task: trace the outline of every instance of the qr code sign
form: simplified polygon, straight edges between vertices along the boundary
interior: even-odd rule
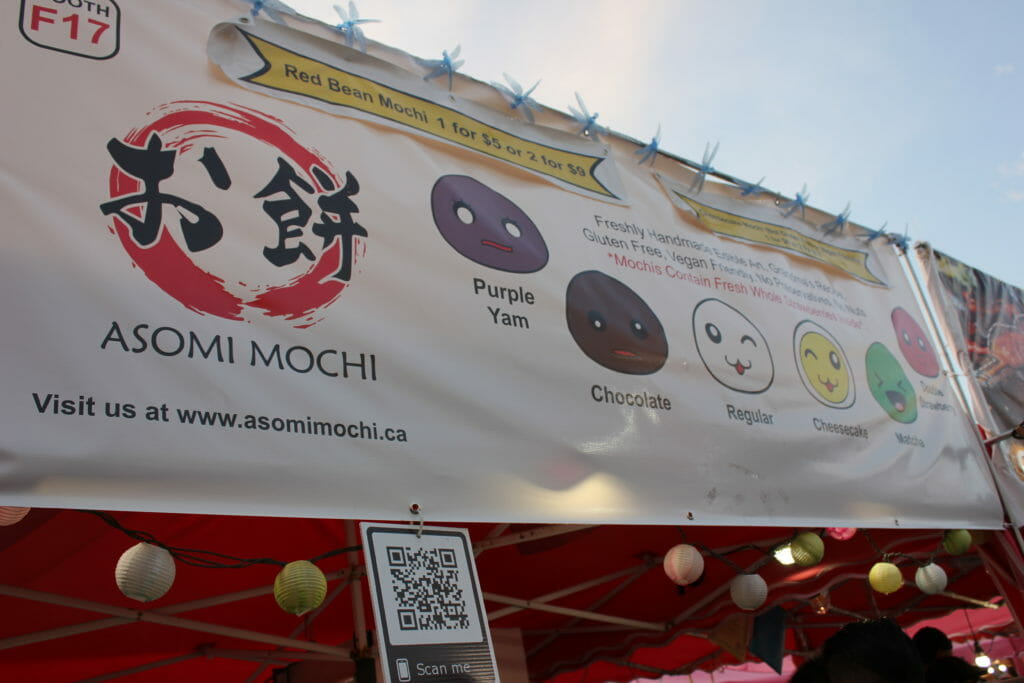
[[[459,583],[459,569],[455,552],[450,549],[421,549],[402,546],[388,546],[387,553],[391,583],[398,605],[397,613],[401,630],[465,630],[469,625],[466,597]]]
[[[389,636],[393,645],[480,642],[483,638],[468,540],[463,534],[447,531],[425,532],[419,537],[412,533],[375,528],[369,530],[367,538],[373,557],[381,615],[387,623]]]

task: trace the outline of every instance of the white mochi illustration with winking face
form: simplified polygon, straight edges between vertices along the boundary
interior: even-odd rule
[[[740,311],[718,299],[709,298],[698,303],[693,312],[693,333],[698,352],[709,373],[721,384],[735,391],[753,394],[762,393],[770,387],[774,378],[774,366],[770,349],[764,336],[758,328]]]

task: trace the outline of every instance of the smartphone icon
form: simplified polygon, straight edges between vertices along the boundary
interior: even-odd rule
[[[399,681],[403,682],[407,682],[411,680],[411,677],[408,659],[400,658],[395,661]]]

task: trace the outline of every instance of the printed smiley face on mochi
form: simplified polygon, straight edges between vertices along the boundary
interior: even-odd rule
[[[910,314],[900,306],[892,311],[891,318],[898,342],[899,349],[912,368],[918,373],[927,377],[937,377],[940,369],[935,352],[922,328]]]
[[[480,182],[468,176],[450,175],[441,177],[434,185],[431,196],[431,204],[434,221],[443,238],[459,253],[478,264],[506,272],[529,273],[542,269],[548,261],[548,250],[544,239],[534,222],[512,201]]]
[[[774,365],[771,352],[765,337],[751,321],[738,310],[718,299],[708,298],[698,303],[693,312],[693,332],[697,350],[708,372],[721,384],[735,391],[754,394],[765,392],[772,384],[774,377]]]
[[[844,351],[835,338],[825,329],[813,321],[805,320],[796,326],[794,334],[794,349],[798,371],[804,386],[814,398],[825,405],[835,408],[846,408],[852,405],[855,399],[855,391],[850,366]]]
[[[872,395],[878,403],[893,420],[906,424],[913,423],[917,417],[916,392],[896,358],[881,342],[873,342],[866,352],[866,369],[867,379]]]
[[[566,314],[569,331],[581,350],[596,363],[616,372],[639,375],[650,374],[660,370],[667,360],[668,344],[661,322],[645,301],[625,284],[599,271],[584,271],[573,277],[566,289]]]

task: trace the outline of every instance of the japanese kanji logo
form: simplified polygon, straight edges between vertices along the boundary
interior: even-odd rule
[[[367,232],[353,217],[359,210],[353,198],[360,190],[356,177],[347,170],[342,181],[317,150],[300,144],[282,122],[249,108],[196,101],[178,101],[157,108],[148,124],[106,144],[113,162],[109,180],[110,199],[99,206],[110,221],[108,225],[136,265],[155,285],[193,311],[239,321],[264,316],[285,319],[297,327],[308,327],[322,319],[324,309],[335,301],[356,275],[358,262],[365,256]]]

